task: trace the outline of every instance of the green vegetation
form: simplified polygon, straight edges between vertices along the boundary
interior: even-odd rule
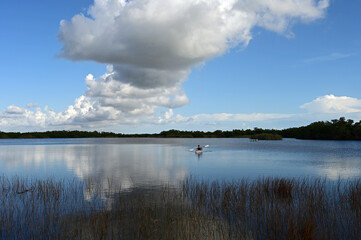
[[[279,130],[264,130],[259,128],[255,128],[254,130],[249,129],[245,130],[239,130],[225,131],[217,130],[213,132],[191,131],[170,130],[159,133],[151,134],[126,134],[107,132],[99,132],[95,131],[91,132],[83,131],[58,131],[36,132],[27,132],[23,133],[19,132],[0,132],[0,139],[13,139],[36,138],[110,138],[133,137],[143,137],[166,138],[246,138],[252,135],[265,132],[270,133],[277,133]]]
[[[107,132],[99,132],[95,131],[91,132],[83,131],[58,131],[36,132],[28,132],[24,133],[16,132],[0,132],[0,139],[13,138],[94,138],[109,138],[132,137],[144,137],[167,138],[247,138],[249,137],[254,138],[255,135],[262,134],[258,139],[271,140],[279,140],[280,136],[284,138],[312,139],[331,140],[361,140],[361,121],[355,123],[352,119],[346,120],[343,116],[342,118],[323,122],[324,121],[314,122],[309,125],[296,128],[290,128],[281,130],[256,128],[243,130],[235,129],[231,131],[225,131],[217,130],[212,132],[192,131],[170,130],[152,134],[127,134]]]
[[[361,180],[347,180],[331,181],[324,179],[296,178],[261,178],[251,181],[245,179],[230,182],[218,181],[207,182],[189,178],[182,182],[178,190],[168,186],[151,190],[134,190],[130,192],[124,192],[115,189],[111,190],[112,180],[108,180],[109,187],[102,188],[100,182],[88,181],[84,183],[74,180],[37,180],[25,178],[12,178],[0,177],[0,239],[361,239]]]
[[[340,117],[342,118],[323,122],[324,121],[315,122],[307,126],[296,128],[292,128],[286,129],[281,131],[281,135],[284,137],[289,137],[301,139],[308,139],[331,140],[361,140],[361,121],[355,123],[353,120],[349,119],[347,121],[344,117]]]
[[[253,135],[250,137],[251,139],[264,140],[282,140],[282,136],[278,134],[262,133],[261,134],[257,134]]]

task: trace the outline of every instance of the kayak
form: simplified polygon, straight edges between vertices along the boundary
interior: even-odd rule
[[[196,155],[197,154],[201,154],[202,152],[202,150],[195,150]]]

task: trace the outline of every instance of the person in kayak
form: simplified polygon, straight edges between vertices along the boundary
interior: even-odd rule
[[[200,150],[201,152],[202,148],[202,146],[201,148],[199,144],[196,150]]]

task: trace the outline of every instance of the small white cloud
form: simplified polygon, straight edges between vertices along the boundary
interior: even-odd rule
[[[85,79],[86,82],[90,81],[94,81],[95,80],[93,75],[92,74],[88,74]]]
[[[353,56],[356,54],[351,54],[335,53],[331,53],[333,54],[322,56],[316,57],[303,60],[303,62],[308,63],[322,62],[329,61],[334,61],[336,60],[348,58]]]
[[[29,108],[37,108],[38,106],[38,104],[34,103],[30,103],[26,104],[26,107]]]
[[[25,112],[25,110],[17,106],[11,105],[9,106],[8,106],[5,112],[5,114],[9,116],[14,115],[23,115]]]
[[[283,119],[290,118],[295,116],[295,114],[267,114],[263,113],[241,114],[219,113],[217,114],[201,114],[195,115],[191,117],[194,121],[211,121],[209,122],[216,121],[223,122],[227,121],[240,122],[244,122],[242,121],[248,122],[265,121],[275,119]]]
[[[308,103],[302,104],[301,108],[306,110],[311,113],[319,113],[334,114],[332,113],[343,114],[356,113],[361,112],[361,99],[354,98],[345,96],[338,97],[331,94],[316,98],[316,99]]]

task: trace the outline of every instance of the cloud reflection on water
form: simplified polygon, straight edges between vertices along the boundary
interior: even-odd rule
[[[62,176],[66,175],[65,171],[85,181],[89,179],[100,181],[103,189],[107,189],[111,179],[113,190],[126,190],[130,188],[151,186],[167,184],[173,185],[182,180],[187,176],[188,172],[184,165],[180,162],[175,153],[173,147],[147,144],[77,144],[75,145],[31,145],[9,146],[1,146],[0,151],[0,165],[3,165],[5,173],[9,171],[17,175],[26,175],[26,172],[46,177],[56,175]]]
[[[34,176],[40,178],[56,176],[61,178],[75,176],[81,180],[94,179],[101,182],[101,189],[109,189],[109,179],[111,179],[111,188],[117,190],[121,189],[125,191],[134,188],[158,186],[165,184],[174,185],[189,175],[209,179],[234,179],[245,177],[252,179],[262,176],[294,177],[313,176],[326,177],[330,179],[359,177],[361,166],[361,142],[313,141],[303,141],[292,139],[274,142],[262,142],[252,143],[247,139],[104,139],[72,140],[66,139],[57,140],[28,140],[0,141],[0,165],[1,173],[7,175]],[[210,144],[210,148],[199,158],[188,150],[199,144]]]

